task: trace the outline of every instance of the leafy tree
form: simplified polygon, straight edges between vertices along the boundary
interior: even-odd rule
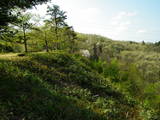
[[[142,45],[145,45],[145,41],[142,41]]]
[[[41,4],[50,0],[1,0],[0,3],[0,28],[1,30],[5,29],[3,27],[8,25],[8,23],[11,23],[16,22],[17,18],[16,16],[11,13],[14,11],[11,11],[15,8],[20,8],[24,9],[31,8],[33,6],[38,5],[36,4]]]
[[[29,13],[25,13],[24,11],[20,10],[19,9],[17,13],[18,15],[18,20],[19,22],[14,25],[18,27],[18,31],[19,29],[23,34],[23,42],[25,50],[25,52],[28,52],[27,41],[28,39],[26,34],[27,30],[33,29],[34,28],[34,24],[30,22],[32,15]]]
[[[160,46],[160,41],[158,42],[156,42],[155,45]]]
[[[67,26],[65,27],[64,28],[64,34],[63,34],[65,38],[67,43],[66,42],[68,49],[69,47],[69,52],[72,53],[74,53],[76,50],[77,49],[76,44],[77,35],[74,31],[73,27],[71,26],[72,27]]]
[[[13,38],[18,31],[15,29],[14,28],[14,27],[10,25],[11,26],[6,26],[4,27],[5,31],[1,31],[0,34],[0,39],[7,42],[13,42]]]
[[[99,58],[103,52],[103,48],[102,44],[98,43],[94,43],[93,46],[93,55],[92,56],[93,60],[94,60],[98,61],[99,59]]]
[[[99,58],[98,53],[97,46],[96,42],[93,46],[93,59],[97,61],[98,61]]]
[[[48,36],[49,37],[47,33],[48,33],[50,26],[49,28],[49,24],[45,23],[45,24],[40,30],[40,31],[43,35],[43,39],[45,44],[46,52],[49,52],[49,41],[48,38],[49,40]]]
[[[59,38],[59,37],[58,33],[59,35],[58,30],[60,28],[64,28],[62,27],[66,26],[65,20],[67,19],[66,12],[62,11],[58,5],[51,5],[53,6],[48,6],[47,14],[51,16],[50,20],[48,20],[48,24],[49,22],[51,26],[53,31],[54,31],[56,39],[55,41],[56,43],[56,49],[60,49],[60,45],[58,44]]]
[[[103,74],[105,77],[109,77],[112,81],[117,82],[119,82],[119,77],[120,73],[119,75],[120,69],[120,67],[118,61],[115,59],[114,58],[111,62],[111,63],[108,64],[108,63],[105,65],[103,65]]]
[[[44,31],[44,38],[46,49],[47,52],[49,52],[49,49],[47,37],[47,33],[48,32]]]

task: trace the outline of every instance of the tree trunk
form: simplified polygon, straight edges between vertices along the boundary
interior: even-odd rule
[[[28,52],[27,43],[26,39],[24,42],[25,50],[25,52]]]
[[[59,49],[59,45],[58,40],[59,39],[58,36],[58,29],[57,31],[58,27],[57,29],[57,23],[55,27],[56,40],[56,49]]]
[[[98,61],[99,59],[97,48],[97,46],[98,45],[94,44],[93,51],[93,57],[95,61]]]
[[[59,39],[58,36],[58,26],[57,19],[57,15],[54,16],[55,22],[55,29],[56,41],[56,49],[59,49],[58,40]]]
[[[24,37],[23,35],[24,39],[24,44],[25,52],[28,52],[27,44],[26,33],[25,34],[25,29],[23,27],[23,29]]]
[[[46,48],[46,52],[49,52],[48,43],[47,39],[46,38],[46,31],[45,34],[45,42]]]

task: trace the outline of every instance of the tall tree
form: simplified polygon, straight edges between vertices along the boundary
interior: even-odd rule
[[[70,27],[71,26],[68,26],[64,27],[64,34],[63,34],[66,39],[66,43],[68,48],[69,48],[69,52],[71,53],[74,53],[77,48],[76,43],[77,35],[74,30],[72,26]]]
[[[49,42],[47,38],[47,34],[49,30],[49,28],[50,28],[48,23],[46,22],[44,26],[43,26],[41,30],[40,30],[43,35],[45,45],[46,51],[47,52],[49,52]]]
[[[8,23],[12,23],[16,21],[17,19],[17,17],[12,14],[12,10],[15,8],[20,8],[24,9],[31,8],[33,6],[44,3],[44,2],[51,1],[49,0],[1,0],[0,3],[0,29],[4,29],[3,27],[8,25]]]
[[[50,20],[47,21],[51,24],[51,26],[55,33],[56,41],[55,39],[56,43],[56,49],[59,49],[60,47],[58,41],[59,41],[58,30],[58,29],[63,27],[66,26],[65,20],[67,19],[66,12],[62,11],[58,5],[51,5],[53,6],[48,6],[47,15],[50,15],[51,16]]]
[[[99,60],[98,51],[97,44],[95,42],[93,45],[93,60],[99,61],[97,60]]]
[[[23,42],[25,50],[25,52],[28,52],[27,41],[28,39],[26,34],[27,30],[33,29],[34,27],[33,23],[30,22],[32,15],[29,13],[25,13],[24,11],[20,10],[19,9],[17,15],[18,13],[18,22],[14,25],[17,26],[19,30],[23,33]]]

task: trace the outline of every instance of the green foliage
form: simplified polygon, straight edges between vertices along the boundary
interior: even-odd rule
[[[4,53],[13,52],[19,52],[23,51],[23,49],[21,45],[20,44],[16,44],[15,46],[15,44],[11,42],[1,41],[0,44],[0,53]]]
[[[4,53],[7,52],[13,52],[14,51],[12,47],[1,42],[0,45],[0,52]]]
[[[110,64],[105,64],[107,65],[103,67],[103,73],[105,77],[109,77],[111,80],[117,82],[115,81],[119,81],[119,78],[117,77],[121,76],[119,74],[120,69],[118,63],[119,62],[115,59],[113,59]]]
[[[18,31],[21,32],[22,32],[22,36],[21,37],[23,41],[22,43],[24,44],[25,52],[28,52],[28,43],[27,45],[28,38],[26,33],[28,32],[26,31],[33,29],[33,25],[34,27],[33,23],[30,22],[32,17],[31,13],[26,13],[23,11],[19,9],[18,9],[15,11],[18,17],[17,16],[18,22],[19,23],[14,24],[17,28],[18,26]]]
[[[48,1],[49,0],[29,0],[31,1],[25,0],[19,0],[21,1],[17,0],[1,0],[0,5],[0,30],[1,30],[5,29],[3,27],[8,25],[8,23],[13,23],[17,21],[17,16],[16,16],[13,14],[12,13],[13,11],[12,10],[17,7],[20,8],[24,9],[28,8],[32,8],[30,7],[34,6],[38,4],[41,4]]]
[[[111,82],[99,74],[97,70],[92,68],[93,66],[91,61],[79,55],[71,55],[67,53],[58,51],[57,52],[47,53],[43,53],[29,54],[23,57],[16,57],[13,59],[5,59],[0,61],[0,70],[1,74],[0,79],[0,94],[1,92],[0,101],[0,114],[2,120],[6,118],[9,119],[54,119],[59,120],[63,119],[68,120],[79,120],[83,119],[88,120],[96,119],[101,120],[106,120],[110,119],[115,120],[126,120],[134,118],[136,119],[140,119],[137,106],[138,104],[130,97],[124,94],[113,87]]]
[[[55,49],[59,49],[61,48],[60,45],[61,40],[59,35],[59,31],[61,27],[62,28],[67,25],[65,22],[66,18],[67,20],[66,12],[62,11],[58,5],[51,5],[53,6],[48,6],[47,10],[47,14],[50,15],[50,19],[48,20],[46,20],[49,25],[50,25],[50,29],[55,35],[55,39],[54,41],[55,45]]]

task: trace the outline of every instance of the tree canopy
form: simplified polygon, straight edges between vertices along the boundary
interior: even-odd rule
[[[16,21],[18,19],[16,19],[17,17],[12,14],[13,10],[13,9],[18,7],[19,8],[25,9],[30,8],[33,6],[44,3],[45,2],[50,1],[48,0],[1,0],[0,3],[0,29],[2,29],[2,27],[8,25],[8,23],[12,23]]]

